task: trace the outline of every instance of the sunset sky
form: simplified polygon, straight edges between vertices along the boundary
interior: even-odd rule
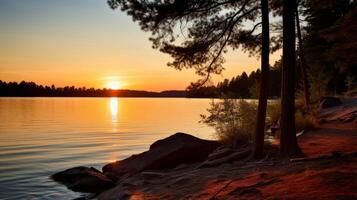
[[[193,70],[178,71],[165,65],[171,60],[169,56],[151,48],[151,44],[148,40],[150,34],[142,31],[131,19],[119,10],[111,10],[106,3],[106,0],[0,0],[0,80],[7,81],[33,81],[39,84],[62,86],[71,85],[101,88],[108,87],[116,83],[115,87],[130,89],[139,89],[157,91],[172,89],[185,89],[189,83],[198,79]],[[244,71],[249,72],[258,68],[260,62],[257,58],[251,57],[238,51],[227,53],[225,66],[226,70],[221,76],[214,76],[215,83],[223,78],[230,78]],[[271,57],[271,65],[279,58],[281,54],[277,53]]]

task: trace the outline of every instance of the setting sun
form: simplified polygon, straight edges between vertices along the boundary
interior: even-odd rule
[[[108,82],[107,85],[108,88],[114,90],[122,89],[123,84],[121,82],[117,81],[110,81],[112,82]]]

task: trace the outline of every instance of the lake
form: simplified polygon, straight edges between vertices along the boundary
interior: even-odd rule
[[[147,150],[150,144],[157,140],[178,132],[185,132],[201,138],[214,139],[214,130],[206,125],[198,123],[201,114],[205,112],[210,103],[210,99],[160,98],[0,98],[0,199],[72,199],[82,195],[69,191],[64,187],[52,181],[49,176],[54,173],[68,168],[82,165],[95,167],[99,169],[109,162],[125,158],[133,154]]]

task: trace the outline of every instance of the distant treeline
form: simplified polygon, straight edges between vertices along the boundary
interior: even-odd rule
[[[217,85],[205,86],[197,88],[192,84],[187,89],[187,97],[192,98],[213,98],[225,97],[232,98],[255,99],[259,98],[261,70],[257,69],[256,71],[252,71],[249,75],[245,72],[231,79],[225,79],[221,82],[217,83]],[[322,75],[317,75],[312,69],[308,74],[308,79],[310,83],[309,88],[312,99],[317,99],[325,95],[339,95],[346,94],[350,91],[356,90],[357,86],[356,78],[357,76],[357,67],[355,68],[349,67],[349,69],[345,71],[341,71],[334,73],[321,73]],[[268,92],[269,98],[280,98],[281,76],[281,66],[282,68],[281,59],[274,64],[275,65],[270,67],[269,76],[269,83]],[[297,68],[295,81],[296,93],[297,96],[302,95],[302,85],[300,68]]]
[[[0,80],[0,96],[7,97],[186,97],[186,91],[174,90],[165,91],[159,92],[155,92],[132,90],[119,90],[103,89],[99,89],[80,87],[69,86],[64,87],[46,86],[38,85],[33,82],[27,82],[23,81],[19,83],[15,82],[4,82]]]
[[[192,85],[188,86],[186,90],[170,90],[159,92],[154,92],[139,90],[122,90],[100,89],[81,87],[68,86],[64,87],[46,86],[38,85],[33,82],[27,82],[23,81],[19,83],[15,82],[4,82],[0,80],[0,96],[18,97],[114,97],[176,97],[199,98],[215,98],[226,97],[233,98],[254,99],[258,98],[260,88],[259,83],[261,72],[258,68],[256,71],[252,71],[249,75],[245,72],[230,79],[225,79],[221,82],[218,82],[217,85],[204,86],[197,88]],[[269,98],[280,98],[281,76],[281,60],[280,60],[270,67],[269,76]],[[327,90],[328,94],[342,94],[352,88],[353,83],[349,83],[349,78],[348,74],[339,73],[337,77],[342,80],[337,81],[324,74],[324,78],[329,80]],[[297,69],[296,86],[298,92],[301,91],[301,81],[299,69]],[[317,84],[315,79],[320,77],[310,76],[309,78],[312,83]],[[356,86],[354,78],[352,81]]]
[[[246,72],[243,72],[242,74],[232,78],[231,80],[225,79],[221,82],[216,85],[200,87],[201,88],[195,88],[193,84],[187,88],[187,96],[190,97],[204,98],[215,97],[221,97],[223,96],[231,98],[241,98],[245,99],[250,98],[254,99],[258,98],[259,92],[259,81],[261,76],[261,72],[258,68],[256,71],[252,71],[248,76]],[[270,80],[269,91],[269,97],[271,98],[280,97],[280,87],[281,71],[279,66],[271,67],[269,76]],[[275,64],[279,65],[280,63]]]
[[[29,82],[23,81],[19,83],[15,82],[5,82],[0,80],[0,96],[5,97],[177,97],[200,98],[218,98],[224,96],[232,98],[257,98],[259,93],[259,85],[258,85],[261,74],[259,69],[250,73],[249,76],[244,71],[242,74],[232,78],[231,80],[225,79],[217,84],[217,86],[204,86],[196,89],[189,86],[186,90],[170,90],[159,92],[154,92],[139,90],[129,90],[125,89],[115,90],[103,88],[103,89],[70,86],[62,87],[56,87],[55,85],[47,86],[39,85],[34,82]],[[270,72],[270,78],[278,81],[270,82],[272,83],[269,88],[269,93],[271,97],[276,97],[280,95],[280,70],[278,69],[272,68]]]

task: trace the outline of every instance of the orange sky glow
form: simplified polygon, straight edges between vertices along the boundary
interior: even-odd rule
[[[131,89],[156,91],[176,89],[184,89],[192,82],[200,78],[191,70],[178,71],[165,65],[170,61],[171,57],[151,48],[151,44],[148,40],[150,34],[142,31],[129,17],[117,10],[113,11],[107,6],[106,1],[87,0],[67,1],[19,1],[5,0],[0,3],[0,58],[0,80],[7,81],[33,81],[39,84],[48,85],[85,87]],[[255,57],[250,57],[238,50],[226,54],[225,70],[222,75],[213,76],[214,83],[225,78],[230,78],[245,71],[249,73],[259,67],[260,63],[259,59]],[[271,65],[280,58],[280,51],[271,56]]]

